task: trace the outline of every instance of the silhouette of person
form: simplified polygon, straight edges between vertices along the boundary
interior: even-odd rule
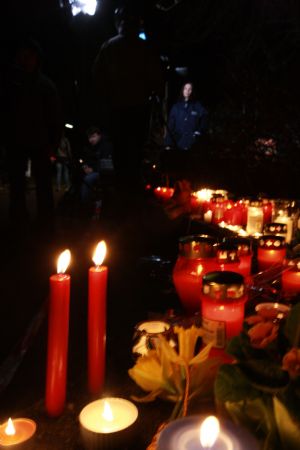
[[[7,158],[10,187],[10,216],[13,222],[17,223],[27,221],[28,217],[26,202],[26,184],[25,175],[28,158],[32,163],[32,172],[36,186],[37,216],[40,225],[50,225],[53,216],[54,206],[53,196],[51,154],[54,155],[59,143],[62,132],[61,104],[55,85],[41,70],[42,53],[39,44],[31,39],[26,39],[20,43],[16,51],[13,63],[7,70],[3,103],[5,114],[3,118],[3,135],[7,152]]]
[[[163,92],[163,76],[159,57],[150,46],[148,42],[139,38],[140,18],[133,7],[125,6],[115,11],[115,23],[118,34],[103,44],[96,58],[94,66],[94,77],[97,95],[97,103],[102,106],[102,124],[106,116],[108,120],[107,126],[113,145],[113,160],[117,185],[123,193],[127,191],[133,193],[141,184],[141,171],[143,155],[143,146],[147,137],[150,115],[150,96],[154,92],[161,97]]]

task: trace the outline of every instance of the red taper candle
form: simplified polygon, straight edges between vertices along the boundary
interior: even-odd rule
[[[104,241],[100,241],[97,246],[93,258],[95,265],[89,269],[88,300],[88,386],[90,393],[96,394],[100,393],[104,383],[105,371],[106,341],[106,303],[107,281],[108,268],[101,265],[104,260],[106,252],[106,245]]]
[[[47,360],[46,383],[45,408],[49,416],[55,417],[60,415],[63,411],[65,403],[66,395],[67,364],[68,350],[69,318],[70,294],[70,275],[64,273],[69,265],[71,255],[69,250],[65,250],[59,257],[57,265],[57,274],[50,276],[50,293],[49,306],[48,329],[48,343]]]

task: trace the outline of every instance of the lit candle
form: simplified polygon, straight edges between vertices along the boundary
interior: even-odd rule
[[[106,340],[106,304],[108,268],[102,265],[106,254],[106,245],[104,241],[100,241],[97,246],[93,258],[95,265],[89,269],[88,300],[88,385],[90,393],[99,394],[104,384],[105,370]]]
[[[48,331],[47,371],[46,376],[46,389],[45,402],[46,410],[49,415],[54,417],[60,415],[63,411],[65,403],[66,393],[67,364],[68,346],[69,322],[70,288],[70,275],[65,273],[69,264],[71,255],[69,250],[65,250],[58,259],[57,268],[57,274],[50,276],[50,291],[49,308]]]
[[[171,422],[167,427],[163,429],[159,436],[157,446],[157,450],[230,450],[238,449],[249,450],[258,450],[258,444],[252,435],[246,430],[230,422],[224,421],[220,422],[215,416],[210,416],[206,418],[199,416],[188,416]]]
[[[286,256],[286,247],[285,240],[282,236],[267,235],[260,237],[258,245],[257,254],[258,269],[261,271],[265,270],[275,265],[279,265],[283,264]]]
[[[263,224],[263,209],[259,202],[254,202],[248,207],[247,218],[247,222],[246,231],[250,234],[252,235],[256,233],[260,233],[262,232]]]
[[[18,444],[22,444],[22,449],[25,448],[23,445],[27,441],[35,434],[36,430],[36,424],[33,420],[25,418],[18,418],[13,420],[9,417],[8,421],[0,425],[0,448],[4,448],[8,447],[13,446],[13,448],[19,448]]]
[[[202,282],[202,278],[205,273],[220,269],[218,263],[215,257],[216,255],[218,244],[217,238],[206,235],[191,235],[179,239],[179,254],[173,270],[173,282],[182,305],[185,310],[192,313],[200,311],[201,303],[200,293]]]
[[[202,307],[202,324],[204,331],[203,342],[206,344],[213,342],[214,347],[220,350],[220,355],[224,354],[222,350],[226,345],[227,341],[241,332],[244,318],[244,308],[247,297],[245,293],[244,279],[243,276],[237,273],[228,271],[217,271],[205,274],[201,283],[203,283],[201,295]]]
[[[155,347],[155,341],[158,335],[163,334],[167,339],[170,334],[170,330],[171,326],[169,323],[162,321],[147,321],[136,324],[133,340],[134,343],[132,351],[135,356],[146,355],[150,349]]]
[[[295,295],[299,293],[300,293],[300,262],[295,262],[291,261],[288,265],[288,267],[283,271],[282,276],[282,289],[285,294],[290,295]]]
[[[134,426],[138,417],[138,411],[136,406],[131,402],[125,399],[119,398],[103,398],[90,403],[83,408],[79,416],[79,420],[81,427],[81,433],[84,444],[86,448],[110,448],[115,450],[127,448],[127,444],[134,436]]]
[[[239,273],[245,277],[249,277],[251,273],[252,263],[252,256],[253,256],[251,248],[251,240],[248,238],[240,236],[241,237],[226,237],[223,242],[233,243],[237,248],[237,254],[239,261],[239,265],[237,270],[227,269],[235,271]]]
[[[168,200],[173,196],[174,192],[174,188],[167,187],[163,187],[159,186],[154,189],[154,194],[157,199],[163,202],[167,201]]]

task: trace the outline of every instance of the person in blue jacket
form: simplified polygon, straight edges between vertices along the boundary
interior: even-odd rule
[[[171,109],[169,116],[167,130],[165,140],[165,144],[166,148],[174,148],[180,150],[189,150],[205,130],[207,122],[207,110],[203,107],[199,101],[195,101],[193,97],[193,83],[187,82],[182,87],[179,101],[175,103]]]

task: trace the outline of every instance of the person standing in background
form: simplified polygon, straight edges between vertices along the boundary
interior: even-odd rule
[[[37,215],[38,224],[42,229],[50,228],[53,221],[54,209],[51,156],[55,155],[63,131],[61,104],[57,90],[54,84],[41,70],[42,52],[38,43],[30,38],[21,42],[16,51],[14,61],[8,69],[3,85],[4,89],[1,93],[2,101],[2,119],[1,124],[3,128],[1,135],[7,152],[7,160],[10,189],[10,217],[13,224],[25,223],[29,220],[26,202],[26,188],[25,175],[28,158],[32,163],[32,174],[34,178],[36,187]]]
[[[165,146],[168,148],[173,148],[184,151],[192,149],[192,147],[203,134],[207,126],[207,111],[200,102],[194,99],[194,88],[192,83],[188,82],[183,85],[181,90],[179,100],[172,107],[169,115],[165,141]]]
[[[143,156],[143,147],[146,141],[150,117],[150,96],[155,92],[158,96],[162,96],[164,87],[160,60],[147,41],[139,39],[140,18],[135,7],[131,5],[120,8],[115,11],[115,24],[118,34],[103,44],[96,58],[94,66],[94,75],[97,104],[102,106],[102,123],[108,117],[107,129],[113,144],[113,161],[117,188],[122,195],[129,193],[129,197],[141,188],[141,172]]]

